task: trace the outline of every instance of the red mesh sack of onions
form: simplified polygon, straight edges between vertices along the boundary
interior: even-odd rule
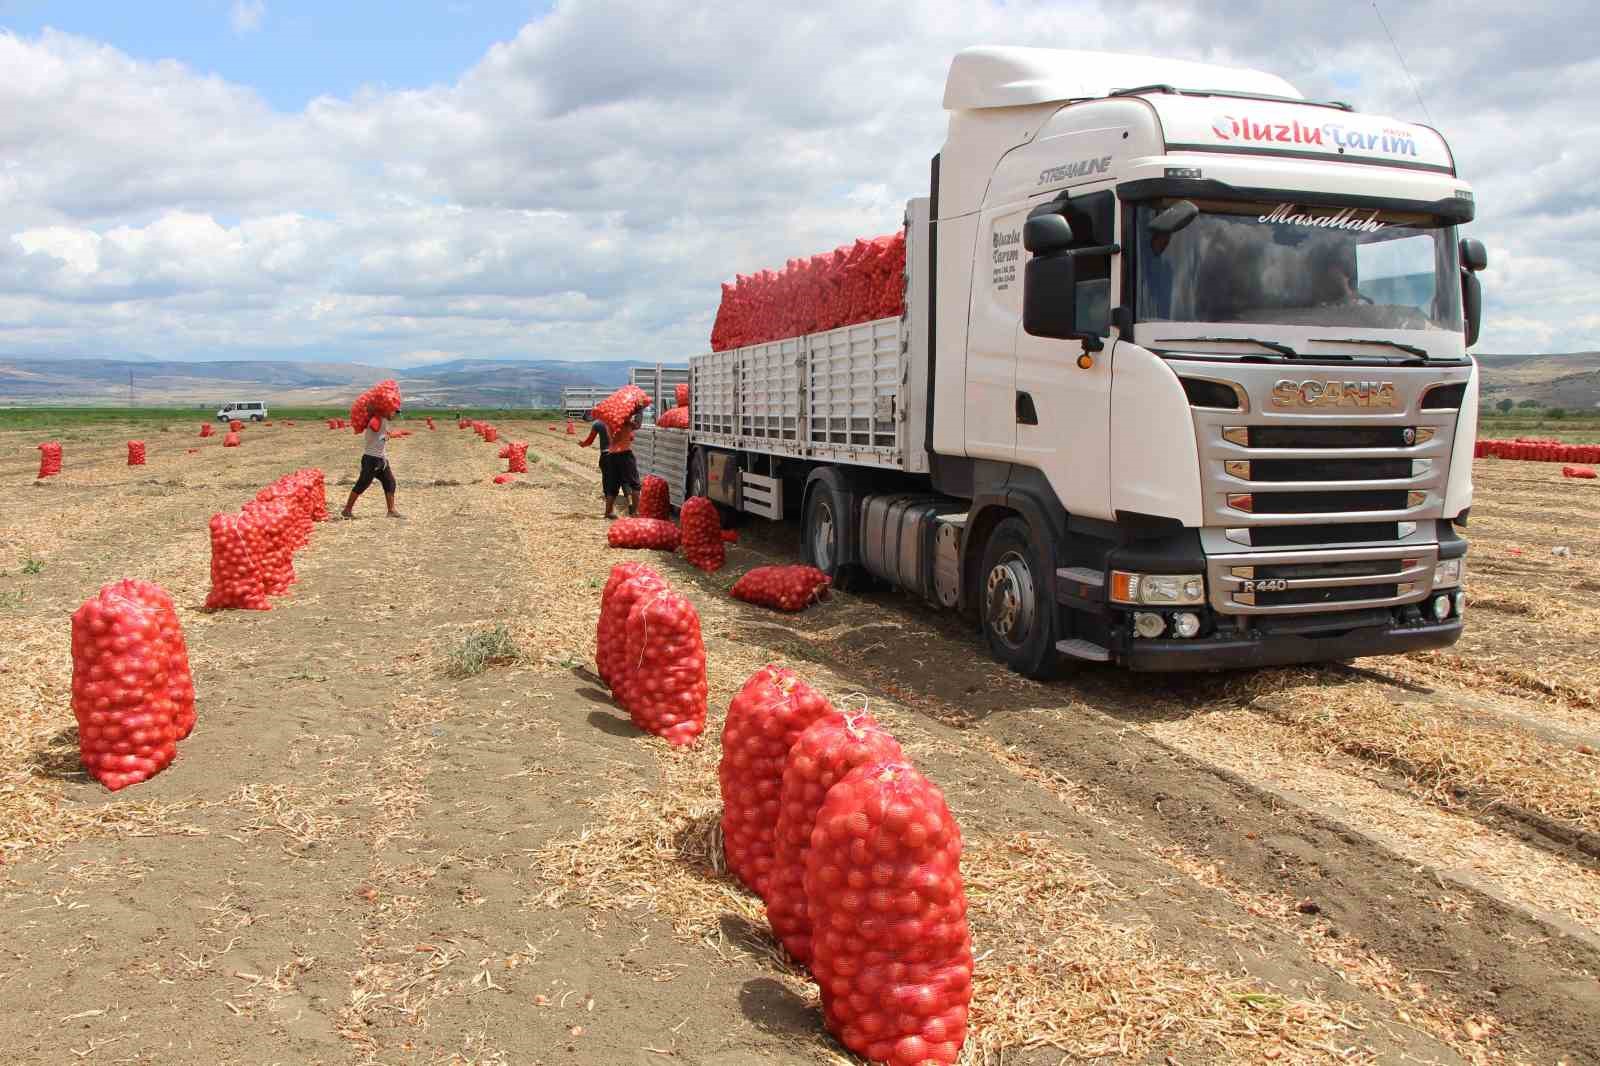
[[[202,438],[207,438],[212,436],[214,432],[214,427],[209,423],[201,423],[200,430],[198,436]]]
[[[811,604],[829,599],[831,579],[816,568],[803,565],[760,566],[741,576],[729,591],[735,599],[790,612],[800,611]]]
[[[637,517],[625,517],[617,520],[609,526],[607,539],[609,547],[673,551],[678,547],[680,536],[678,528],[669,520]]]
[[[647,406],[650,402],[650,397],[643,389],[632,384],[622,387],[594,406],[594,417],[605,423],[608,431],[613,437],[619,434],[624,425],[638,409]]]
[[[160,608],[145,601],[144,596],[117,583],[102,588],[97,596],[85,602],[72,616],[72,705],[79,729],[80,754],[85,771],[113,791],[150,779],[175,759],[179,728],[171,674],[173,658]]]
[[[685,406],[670,408],[657,419],[657,425],[662,428],[689,429],[689,408]]]
[[[502,485],[516,480],[513,475],[509,473],[503,473],[494,476],[491,481],[497,485]]]
[[[224,436],[223,443],[223,447],[227,448],[240,447],[240,433],[231,431]]]
[[[626,661],[626,625],[629,612],[637,597],[647,591],[667,587],[659,574],[646,564],[626,561],[613,567],[602,592],[601,606],[596,633],[596,670],[605,686],[615,691]]]
[[[62,469],[62,459],[63,451],[60,442],[48,442],[38,445],[41,455],[40,466],[37,478],[41,479],[59,474]]]
[[[524,442],[516,442],[509,445],[509,450],[507,455],[508,463],[508,473],[524,473],[528,471],[527,459],[528,443]]]
[[[127,446],[128,451],[127,466],[139,466],[146,465],[146,446],[144,441],[128,441]]]
[[[693,565],[707,572],[719,570],[725,562],[725,541],[734,539],[722,531],[719,514],[714,504],[707,497],[693,497],[685,501],[680,510],[681,542],[685,558]]]
[[[896,762],[859,765],[830,789],[816,818],[803,881],[813,932],[811,969],[821,991],[826,1026],[847,1048],[871,1060],[901,1066],[955,1063],[964,1041],[971,993],[973,962],[960,869],[961,836],[939,790],[910,765]]]
[[[663,587],[644,592],[633,603],[627,616],[623,672],[617,684],[618,699],[637,728],[667,740],[674,747],[691,745],[704,730],[708,693],[705,650],[697,611],[687,599]]]
[[[652,474],[643,478],[639,494],[638,513],[640,517],[654,519],[668,519],[670,514],[670,501],[668,484],[662,477]]]
[[[860,765],[902,760],[902,751],[897,741],[864,712],[856,715],[829,714],[819,717],[799,735],[790,748],[783,769],[777,821],[773,834],[773,866],[766,893],[767,916],[774,935],[797,961],[809,965],[812,955],[811,923],[803,879],[817,815],[831,787]]]
[[[260,563],[256,551],[258,537],[253,531],[254,522],[241,514],[213,514],[210,523],[211,547],[211,588],[205,606],[211,609],[233,608],[255,610],[270,610]]]
[[[155,583],[134,579],[125,579],[112,587],[121,595],[141,603],[156,613],[168,660],[168,677],[178,741],[186,738],[192,731],[196,720],[195,693],[185,640],[173,600],[163,588]]]
[[[287,592],[296,579],[292,563],[293,543],[293,518],[286,504],[276,499],[265,502],[258,500],[247,502],[242,509],[249,522],[246,534],[260,566],[266,591],[269,596],[280,595]]]
[[[689,403],[689,385],[685,383],[675,384],[675,402],[678,407],[686,407]]]
[[[768,664],[755,672],[730,702],[722,734],[722,752],[718,772],[723,811],[721,822],[727,866],[742,883],[765,899],[774,863],[774,831],[780,815],[780,795],[785,761],[796,738],[818,718],[836,713],[827,700],[788,669]]]

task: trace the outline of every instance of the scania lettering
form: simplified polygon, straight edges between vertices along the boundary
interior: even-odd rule
[[[1156,59],[1054,50],[980,47],[956,55],[946,80],[947,140],[932,162],[929,193],[907,203],[904,315],[692,357],[690,430],[646,428],[634,443],[642,468],[668,478],[673,501],[706,494],[727,510],[798,523],[802,556],[846,587],[873,578],[970,616],[996,657],[1028,676],[1046,676],[1066,661],[1110,662],[1141,671],[1201,670],[1334,660],[1444,647],[1460,638],[1479,379],[1469,351],[1478,336],[1485,249],[1459,232],[1475,212],[1448,145],[1434,129],[1309,100],[1272,74]]]

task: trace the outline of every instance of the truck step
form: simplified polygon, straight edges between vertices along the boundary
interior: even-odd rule
[[[1072,567],[1070,568],[1058,568],[1056,574],[1058,581],[1071,581],[1095,588],[1103,588],[1104,582],[1104,576],[1103,572],[1084,567]]]
[[[1060,653],[1069,657],[1085,661],[1100,662],[1109,662],[1111,657],[1108,649],[1085,639],[1071,639],[1056,642],[1056,650]]]

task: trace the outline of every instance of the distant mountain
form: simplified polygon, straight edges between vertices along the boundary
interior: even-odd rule
[[[628,380],[629,362],[574,362],[555,360],[516,360],[460,359],[401,370],[359,364],[261,360],[190,362],[143,360],[0,358],[0,406],[54,404],[128,404],[131,395],[134,404],[217,405],[228,400],[257,399],[279,404],[343,404],[368,385],[388,377],[396,378],[411,404],[433,406],[526,406],[536,399],[554,403],[566,386],[619,386]]]
[[[1539,401],[1546,406],[1577,410],[1600,407],[1600,352],[1523,355],[1499,354],[1479,355],[1482,400],[1485,406],[1491,406],[1502,399]]]

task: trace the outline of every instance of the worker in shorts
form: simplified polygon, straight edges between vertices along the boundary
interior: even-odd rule
[[[595,419],[591,424],[589,435],[578,443],[585,448],[598,440],[601,451],[599,465],[602,477],[602,491],[605,502],[604,518],[614,520],[616,500],[619,493],[625,493],[628,501],[628,515],[636,514],[640,482],[636,462],[631,447],[634,432],[642,424],[643,410],[637,409],[614,439],[602,419]]]
[[[353,507],[363,492],[376,480],[383,486],[387,507],[387,516],[396,519],[405,518],[395,509],[396,481],[386,457],[386,447],[392,423],[391,418],[378,418],[378,429],[373,429],[370,423],[363,433],[363,449],[359,476],[350,493],[341,515],[344,519],[354,519]]]

